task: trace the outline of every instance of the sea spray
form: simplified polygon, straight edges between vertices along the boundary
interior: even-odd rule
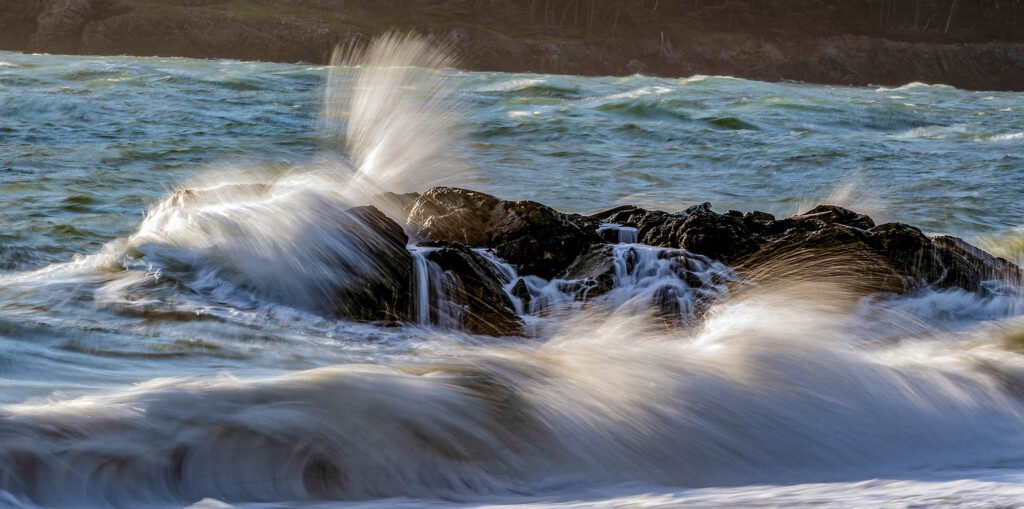
[[[363,48],[336,50],[325,88],[321,133],[326,151],[305,165],[290,168],[258,181],[247,171],[224,172],[180,191],[151,209],[126,246],[129,258],[142,260],[146,271],[156,272],[220,302],[239,303],[254,297],[319,312],[355,316],[339,295],[381,277],[394,281],[392,290],[399,293],[407,285],[400,266],[405,252],[398,253],[381,234],[377,224],[354,212],[353,207],[374,201],[393,215],[398,215],[387,200],[374,200],[380,193],[416,189],[441,182],[459,172],[450,151],[459,107],[451,99],[451,85],[436,71],[453,63],[449,50],[424,38],[389,33]],[[408,314],[407,305],[397,301],[385,316],[403,318]],[[331,152],[338,137],[344,140],[345,152]]]
[[[336,146],[343,140],[346,154],[355,171],[352,184],[357,190],[368,186],[377,192],[402,192],[421,191],[439,183],[457,181],[468,168],[453,151],[463,137],[458,125],[464,107],[454,99],[454,81],[441,73],[441,69],[455,67],[456,59],[451,48],[443,43],[410,34],[390,33],[375,40],[367,47],[338,47],[333,54],[326,84],[322,117],[322,139],[326,147]]]

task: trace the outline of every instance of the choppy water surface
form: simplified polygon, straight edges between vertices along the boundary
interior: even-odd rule
[[[320,193],[334,182],[296,175],[296,168],[328,168],[341,143],[323,136],[325,67],[147,58],[69,57],[0,53],[0,380],[0,505],[222,506],[256,504],[320,505],[335,499],[370,505],[676,506],[1014,506],[1024,500],[1023,301],[1019,288],[984,297],[950,290],[856,303],[828,285],[777,288],[716,306],[696,330],[666,331],[646,323],[643,315],[579,314],[529,340],[480,338],[438,328],[384,327],[325,318],[308,306],[270,301],[226,274],[305,289],[310,261],[294,267],[306,245],[282,233],[297,221],[309,221],[335,196],[350,204],[361,199],[349,189]],[[410,108],[401,94],[379,98],[359,120],[370,138],[389,131],[388,150],[355,153],[358,166],[395,174],[377,184],[396,191],[421,190],[437,179],[513,199],[533,199],[566,211],[593,212],[627,202],[675,211],[708,200],[718,209],[763,210],[785,216],[825,201],[967,239],[1020,264],[1024,251],[1024,95],[916,85],[890,89],[761,83],[723,77],[663,78],[594,78],[443,71],[461,120],[390,124],[372,118],[397,118]],[[230,206],[181,211],[165,200],[175,191],[226,177],[241,181],[277,180],[297,196],[244,216],[244,193],[223,198]],[[498,407],[474,392],[483,384],[511,392]],[[209,266],[185,278],[172,275],[185,263]],[[149,259],[125,261],[139,251]]]

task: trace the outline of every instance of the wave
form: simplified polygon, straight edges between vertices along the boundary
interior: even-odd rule
[[[908,91],[918,89],[932,89],[955,90],[955,87],[943,84],[930,84],[919,82],[913,82],[897,87],[887,87],[881,86],[876,89],[877,92]]]
[[[1020,132],[991,134],[977,131],[985,129],[982,125],[961,123],[950,125],[934,125],[914,128],[897,135],[897,137],[906,138],[940,140],[944,139],[963,140],[982,142],[1010,142],[1024,139],[1024,133]]]
[[[657,85],[653,86],[647,86],[624,92],[610,95],[605,98],[607,100],[634,99],[651,95],[662,95],[674,92],[675,90],[666,86]]]
[[[568,99],[573,99],[581,97],[581,92],[578,86],[568,83],[564,83],[555,77],[545,77],[543,78],[517,79],[501,82],[479,88],[475,92],[485,94],[501,94],[519,97],[538,97]]]
[[[1015,133],[1008,133],[985,136],[980,139],[982,141],[993,141],[997,142],[1006,141],[1011,141],[1024,139],[1024,132],[1017,132]]]
[[[997,256],[1002,257],[1018,265],[1024,266],[1024,226],[1009,230],[997,235],[981,237],[977,241],[979,246],[991,253]]]
[[[865,328],[841,306],[820,301],[821,287],[795,285],[748,293],[714,306],[704,327],[690,334],[666,333],[638,317],[579,317],[543,345],[459,348],[431,362],[392,366],[337,366],[270,378],[158,379],[124,390],[74,399],[0,406],[0,490],[24,494],[41,505],[187,503],[209,496],[226,502],[398,497],[439,498],[510,494],[594,483],[638,482],[689,487],[853,480],[934,465],[985,465],[1017,457],[1024,442],[1024,408],[1018,388],[1024,381],[1024,361],[986,344],[905,338],[896,343],[875,341],[878,328]],[[894,312],[883,314],[887,330],[921,330],[919,322]]]

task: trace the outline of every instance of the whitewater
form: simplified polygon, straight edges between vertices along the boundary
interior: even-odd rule
[[[337,294],[360,289],[386,268],[380,230],[354,207],[372,204],[403,226],[408,215],[390,193],[421,192],[434,185],[455,185],[586,214],[629,203],[676,212],[709,200],[718,209],[762,210],[788,216],[825,202],[960,237],[1018,264],[1024,261],[1024,120],[1020,93],[973,92],[917,83],[891,89],[760,83],[725,77],[609,78],[462,72],[455,55],[425,39],[394,35],[362,48],[340,48],[330,66],[126,57],[77,57],[0,53],[0,380],[0,507],[1024,507],[1024,290],[1009,281],[989,281],[982,292],[926,287],[905,295],[864,293],[869,274],[843,255],[777,260],[758,272],[745,272],[697,254],[639,244],[636,228],[606,223],[598,231],[614,236],[611,291],[584,304],[577,281],[522,274],[491,250],[475,250],[496,272],[525,328],[522,337],[484,337],[461,330],[446,275],[428,256],[435,247],[410,243],[413,318],[402,324],[336,318],[357,310]]]

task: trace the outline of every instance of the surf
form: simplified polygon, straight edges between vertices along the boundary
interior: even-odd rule
[[[521,206],[533,214],[594,228],[579,234],[601,239],[608,266],[598,275],[541,277],[488,247],[468,246],[460,254],[491,278],[523,327],[521,336],[495,338],[471,334],[459,325],[467,309],[455,296],[468,285],[430,256],[451,245],[419,238],[425,225],[409,223],[409,196],[434,185],[473,182],[474,169],[461,158],[465,112],[474,93],[504,97],[517,94],[569,101],[562,113],[601,108],[609,99],[643,107],[650,98],[581,93],[577,88],[539,88],[534,77],[461,92],[453,83],[451,49],[425,38],[393,33],[363,48],[340,48],[325,73],[314,155],[296,164],[261,166],[231,163],[182,185],[152,205],[131,233],[72,261],[0,276],[4,312],[0,331],[20,339],[0,360],[25,372],[66,362],[86,375],[80,386],[0,405],[0,501],[27,506],[175,506],[194,503],[387,503],[400,496],[411,504],[557,502],[582,492],[610,502],[645,500],[643,493],[717,494],[764,484],[813,488],[819,483],[855,484],[880,477],[927,482],[950,470],[1022,464],[1024,294],[1013,280],[986,280],[978,291],[924,286],[902,293],[877,289],[892,282],[866,259],[848,253],[803,251],[749,267],[731,266],[685,249],[641,244],[649,230],[506,200],[477,212],[493,230],[523,219],[508,211]],[[857,182],[835,191],[828,200],[892,214]],[[384,301],[384,315],[360,315]],[[668,214],[679,220],[710,207]],[[915,94],[943,91],[913,86]]]

